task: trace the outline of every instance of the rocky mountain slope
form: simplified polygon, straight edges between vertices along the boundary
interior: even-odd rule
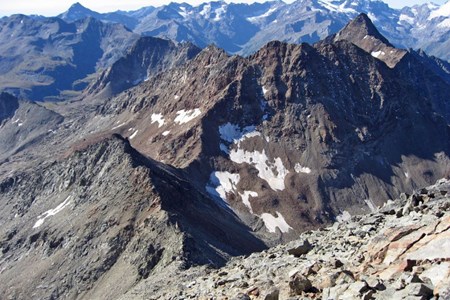
[[[131,43],[139,36],[119,24],[106,24],[93,18],[88,18],[71,23],[67,23],[57,18],[34,18],[22,15],[15,15],[0,19],[0,88],[23,98],[42,101],[46,97],[54,97],[61,96],[65,99],[76,91],[83,90],[87,86],[86,77],[99,69],[106,68],[122,56]],[[65,89],[69,92],[64,94]]]
[[[381,57],[367,52],[344,39],[324,41],[315,45],[291,45],[279,42],[271,42],[249,58],[228,55],[215,47],[208,47],[181,68],[171,69],[115,97],[98,110],[101,116],[103,130],[97,128],[96,134],[115,132],[127,137],[137,150],[155,159],[188,171],[194,184],[219,202],[234,209],[245,223],[263,234],[268,242],[291,238],[300,231],[328,222],[346,210],[352,214],[366,212],[381,204],[383,200],[432,182],[447,175],[449,170],[448,83],[408,52],[395,49]],[[352,36],[360,29],[363,42],[365,36],[379,45],[385,40],[379,40],[378,32],[366,32],[374,26],[366,16],[362,15],[340,32],[339,37]],[[99,120],[93,120],[88,127],[99,126]],[[397,64],[386,65],[381,59]],[[437,131],[442,133],[442,138],[435,137]]]
[[[389,202],[380,209],[368,215],[351,217],[345,216],[332,226],[318,231],[310,231],[301,235],[298,240],[247,256],[234,258],[224,267],[216,270],[208,268],[194,268],[182,273],[176,279],[164,278],[169,284],[156,281],[156,276],[145,280],[121,299],[134,299],[139,296],[148,299],[274,299],[321,299],[325,300],[348,299],[450,299],[450,254],[448,245],[450,241],[450,180],[440,180],[435,185],[416,191],[413,195],[401,194],[400,198]],[[159,285],[154,287],[155,280]]]
[[[66,157],[45,163],[32,171],[17,173],[0,183],[1,202],[0,231],[1,264],[0,275],[2,285],[0,297],[6,299],[44,299],[67,298],[101,299],[116,297],[124,293],[150,273],[176,267],[181,270],[192,265],[205,264],[222,265],[229,257],[265,249],[265,245],[254,236],[230,211],[216,205],[186,180],[187,176],[179,171],[141,156],[121,136],[113,136],[92,144],[77,145],[78,150],[69,152]]]
[[[37,144],[42,143],[44,139],[49,139],[53,132],[64,120],[62,116],[42,106],[32,102],[19,100],[5,92],[0,95],[0,105],[2,116],[0,116],[0,147],[0,164],[6,161],[12,161],[11,157],[25,149],[32,148]]]
[[[128,51],[126,55],[115,62],[111,67],[100,73],[96,79],[91,83],[86,92],[97,97],[108,97],[117,94],[146,80],[150,77],[174,67],[179,67],[197,55],[202,50],[190,43],[179,44],[177,45],[168,40],[150,37],[141,37],[136,42]]]
[[[80,100],[57,103],[28,103],[4,93],[0,98],[0,138],[12,141],[4,144],[0,161],[0,298],[21,299],[89,299],[169,297],[173,291],[187,291],[183,284],[193,282],[192,298],[202,295],[203,285],[194,273],[183,273],[187,268],[202,265],[222,266],[233,256],[246,254],[293,240],[306,231],[351,218],[359,223],[362,213],[373,213],[388,200],[450,176],[449,83],[444,69],[434,67],[438,62],[421,53],[396,49],[379,33],[366,15],[360,15],[338,33],[314,45],[271,42],[249,57],[231,56],[213,45],[200,51],[189,44],[175,46],[168,41],[141,38],[128,55],[100,76],[98,89],[87,90]],[[365,286],[349,259],[339,258],[353,274],[337,284],[357,282],[361,293],[379,293],[375,285]],[[116,73],[134,67],[125,80],[137,78],[144,80],[116,95],[124,86],[123,78]],[[256,289],[239,291],[224,281],[228,292],[264,293],[262,279]],[[314,286],[323,294],[339,293],[330,286]],[[104,98],[97,93],[108,85],[117,88]],[[428,212],[411,197],[413,210]],[[205,266],[190,270],[197,272],[216,274]],[[408,214],[394,207],[395,218]],[[384,219],[388,225],[397,220],[390,215]],[[439,215],[422,221],[441,221]],[[341,234],[325,237],[329,242]],[[441,234],[428,228],[430,234]],[[387,298],[392,290],[386,288]],[[309,233],[311,244],[315,238]]]
[[[161,37],[179,41],[190,41],[202,48],[213,43],[230,53],[251,54],[270,41],[277,40],[293,43],[307,42],[314,43],[336,32],[360,13],[366,13],[386,37],[397,47],[423,49],[428,53],[446,60],[450,60],[448,43],[450,31],[449,2],[441,6],[426,4],[400,9],[392,9],[382,1],[362,0],[353,1],[343,0],[299,0],[288,4],[278,1],[271,1],[263,3],[245,4],[226,3],[221,1],[204,3],[198,6],[192,6],[186,3],[172,3],[159,7],[150,7],[134,12],[117,12],[109,14],[96,14],[99,19],[109,22],[113,20],[121,23],[141,34]],[[75,20],[94,15],[94,13],[76,4],[60,16],[69,20]],[[121,15],[126,19],[122,22],[117,15]],[[130,21],[130,17],[135,21]]]

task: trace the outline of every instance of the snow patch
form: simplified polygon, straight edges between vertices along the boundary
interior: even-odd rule
[[[428,20],[431,20],[438,17],[450,17],[450,1],[448,1],[448,2],[442,5],[437,9],[431,12],[429,18],[428,16]]]
[[[264,95],[266,95],[268,91],[268,89],[263,86],[262,89]]]
[[[235,174],[228,172],[221,172],[217,171],[210,174],[210,181],[211,185],[206,186],[207,192],[213,196],[219,196],[223,201],[227,202],[226,194],[229,193],[234,192],[238,183],[240,179],[240,174]]]
[[[192,120],[199,116],[201,113],[200,109],[197,108],[193,110],[181,110],[176,112],[177,116],[174,121],[175,122],[181,125],[182,124],[187,123]]]
[[[136,136],[139,131],[140,130],[136,130],[129,138],[129,139],[133,139],[135,136],[136,138]]]
[[[165,121],[163,116],[160,112],[159,114],[152,114],[151,119],[151,124],[155,123],[156,121],[158,124],[158,128],[162,127],[164,125]]]
[[[215,13],[215,17],[214,17],[213,21],[217,21],[216,22],[221,20],[223,16],[226,12],[226,5],[222,5],[220,8],[216,9],[214,13]]]
[[[440,22],[437,26],[437,27],[444,28],[450,28],[450,19],[445,19],[444,21]]]
[[[239,193],[239,194],[241,197],[243,203],[247,208],[248,206],[249,212],[253,214],[253,210],[250,202],[249,199],[250,196],[254,198],[258,196],[258,193],[251,191],[244,191],[243,193]]]
[[[258,136],[261,134],[255,130],[256,126],[247,126],[245,127],[241,130],[239,125],[233,124],[229,123],[219,126],[219,128],[220,138],[225,141],[230,142],[237,143],[247,138]]]
[[[233,162],[238,163],[247,163],[255,167],[258,171],[258,177],[266,181],[273,190],[284,190],[285,186],[284,181],[286,176],[289,172],[284,166],[282,160],[278,157],[274,159],[274,162],[269,162],[266,154],[264,149],[262,152],[256,151],[250,152],[239,148],[236,150],[230,150],[230,158]]]
[[[414,18],[404,14],[402,14],[399,16],[399,20],[400,22],[403,21],[409,24],[414,24]]]
[[[186,9],[186,7],[182,7],[184,6],[180,7],[180,11],[178,11],[178,14],[182,16],[184,18],[185,18],[192,13],[190,11],[189,13]]]
[[[211,11],[211,6],[208,2],[208,4],[205,4],[203,7],[202,11],[199,12],[199,14],[205,17],[209,15]]]
[[[276,212],[278,217],[274,217],[272,214],[264,213],[261,215],[261,219],[263,220],[266,227],[269,232],[273,233],[277,232],[276,231],[277,226],[279,228],[281,232],[285,233],[289,231],[289,229],[293,228],[287,223],[282,215],[278,212]]]
[[[311,173],[311,169],[310,168],[301,166],[298,162],[294,167],[294,170],[298,173],[302,173],[309,174]]]
[[[170,134],[170,131],[165,131],[161,134],[164,136],[168,136],[166,135]]]
[[[38,221],[34,224],[33,228],[36,228],[41,226],[48,217],[55,215],[64,209],[70,202],[71,196],[68,196],[64,201],[55,208],[53,209],[51,209],[45,212],[38,217]]]
[[[380,58],[378,57],[383,56],[385,55],[385,52],[383,51],[373,51],[375,52],[371,52],[371,55],[376,58]]]
[[[269,16],[275,11],[276,11],[277,8],[270,8],[268,11],[263,14],[256,16],[247,18],[248,21],[252,23],[256,22],[261,19]]]

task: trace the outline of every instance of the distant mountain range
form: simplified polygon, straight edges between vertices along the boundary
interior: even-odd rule
[[[307,42],[312,43],[340,30],[344,25],[360,13],[366,13],[383,34],[397,47],[406,48],[423,49],[428,53],[446,60],[450,60],[450,1],[442,5],[426,4],[394,10],[382,1],[364,0],[299,0],[289,4],[279,1],[273,1],[262,3],[246,4],[219,2],[204,3],[198,6],[192,6],[186,3],[172,3],[159,7],[147,7],[137,11],[127,12],[118,11],[111,13],[100,14],[90,10],[77,3],[59,17],[67,21],[75,21],[90,16],[108,22],[119,22],[139,34],[162,37],[177,41],[189,41],[202,48],[210,44],[214,44],[230,53],[249,55],[271,40],[278,40],[293,43]]]
[[[0,87],[4,90],[24,98],[35,100],[42,100],[47,97],[58,97],[59,100],[85,88],[89,81],[88,75],[94,73],[100,68],[106,68],[125,54],[127,48],[138,39],[139,35],[132,32],[121,24],[113,23],[106,23],[91,17],[85,18],[69,23],[59,18],[37,18],[21,15],[14,15],[10,17],[0,19]]]
[[[361,12],[365,12],[395,47],[422,49],[428,54],[446,60],[450,60],[450,1],[441,6],[429,4],[405,8],[401,10],[391,8],[382,1],[356,0],[303,0],[287,4],[281,1],[247,4],[216,2],[205,3],[195,7],[185,3],[173,3],[159,7],[145,7],[135,11],[125,12],[99,13],[88,9],[77,3],[57,17],[47,18],[39,16],[14,15],[0,19],[0,88],[23,98],[34,100],[52,99],[61,100],[76,96],[91,83],[97,72],[102,72],[132,49],[139,36],[149,36],[169,39],[175,42],[189,42],[200,48],[213,44],[231,54],[250,55],[269,42],[275,40],[291,43],[314,43],[338,31]],[[445,62],[437,60],[440,69],[449,67]]]

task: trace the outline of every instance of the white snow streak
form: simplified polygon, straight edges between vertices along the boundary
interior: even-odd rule
[[[444,28],[449,28],[450,26],[450,19],[445,19],[445,20],[438,24],[437,27]]]
[[[310,168],[301,166],[298,162],[294,167],[294,170],[298,173],[302,173],[309,174],[311,173],[311,169]]]
[[[51,216],[55,215],[64,209],[70,202],[71,196],[68,196],[64,201],[55,208],[53,209],[48,210],[38,217],[38,221],[34,224],[33,228],[36,228],[42,225],[47,218]]]
[[[217,21],[216,22],[221,20],[223,16],[226,12],[226,5],[222,5],[221,7],[215,10],[215,19],[214,17],[213,21]]]
[[[241,197],[243,204],[247,206],[251,214],[252,213],[253,215],[253,210],[250,202],[249,199],[250,195],[252,197],[256,197],[259,195],[255,192],[251,191],[244,191],[243,193],[239,193],[239,194]]]
[[[127,123],[124,122],[110,129],[113,130],[117,129],[125,125]]]
[[[258,21],[258,20],[269,16],[275,11],[276,11],[277,8],[270,8],[268,11],[263,14],[256,16],[247,18],[248,21],[253,23],[254,22]]]
[[[137,134],[139,131],[140,130],[136,130],[129,138],[129,139],[133,139]]]

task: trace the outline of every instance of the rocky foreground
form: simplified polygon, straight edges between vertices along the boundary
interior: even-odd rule
[[[298,240],[246,257],[235,257],[225,267],[218,269],[202,268],[192,268],[175,276],[159,273],[159,282],[154,274],[132,290],[124,299],[132,299],[138,296],[151,299],[325,299],[450,299],[450,181],[442,178],[434,185],[416,192],[412,195],[402,194],[399,199],[388,202],[375,212],[364,216],[351,216],[346,213],[331,227],[302,234]]]

